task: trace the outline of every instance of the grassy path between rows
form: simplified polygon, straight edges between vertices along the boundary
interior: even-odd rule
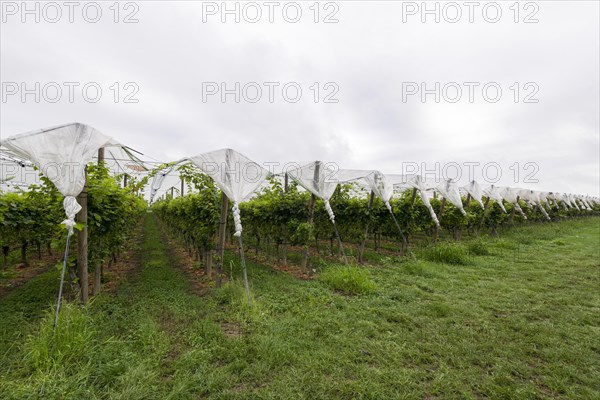
[[[382,257],[378,265],[362,268],[374,285],[371,291],[358,295],[343,295],[321,280],[303,281],[260,265],[249,263],[253,302],[248,302],[242,287],[234,281],[199,298],[187,278],[170,261],[155,216],[147,215],[139,247],[141,263],[139,271],[121,284],[115,294],[101,294],[85,308],[70,303],[63,308],[58,336],[53,340],[51,305],[57,286],[57,271],[41,275],[0,301],[0,399],[339,399],[468,398],[520,399],[551,398],[600,399],[600,218],[521,227],[497,239],[487,238],[480,244],[489,255],[473,256],[463,266],[422,261],[419,256],[406,258]],[[225,270],[232,277],[239,276],[239,259],[229,254]]]

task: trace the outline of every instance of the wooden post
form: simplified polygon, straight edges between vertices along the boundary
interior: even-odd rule
[[[411,199],[411,206],[414,206],[416,199],[417,189],[415,188],[413,188],[413,191]]]
[[[93,284],[92,295],[96,295],[100,292],[101,288],[102,268],[102,264],[98,265],[95,265],[94,274]],[[103,166],[105,159],[105,152],[103,147],[98,150],[98,166]]]
[[[471,196],[469,192],[466,198],[465,205],[465,211],[469,209],[471,198]]]
[[[513,209],[511,213],[511,215],[509,220],[509,224],[512,225],[513,225],[514,216],[516,211],[516,209],[513,204]],[[517,204],[519,200],[519,196],[517,196]]]
[[[314,216],[314,209],[316,201],[316,196],[312,193],[309,201],[308,210],[308,216],[307,221],[312,227]],[[305,271],[307,271],[308,267],[308,259],[309,255],[308,248],[308,242],[303,250],[303,256],[301,264],[301,268]]]
[[[171,199],[175,198],[174,197],[174,187],[171,187]]]
[[[360,245],[359,244],[358,259],[359,264],[364,262],[363,257],[367,237],[369,229],[369,220],[368,220],[365,226],[365,230],[364,237]],[[374,193],[375,192],[371,191],[368,203],[368,212],[370,211],[374,198]]]
[[[226,227],[228,211],[228,205],[229,201],[227,197],[224,192],[222,192],[221,209],[219,229],[218,233],[217,254],[219,258],[216,267],[216,286],[221,288],[222,279],[221,275],[223,270],[224,260],[225,240],[226,234]]]
[[[127,176],[128,178],[127,174],[124,174],[124,179],[123,186],[124,188],[127,187]]]
[[[480,228],[483,224],[486,214],[488,211],[488,206],[490,199],[491,198],[487,197],[485,202],[484,205],[484,211],[481,219],[479,224]]]
[[[185,179],[183,178],[181,178],[181,188],[180,195],[183,196],[184,196],[184,189]]]
[[[288,235],[287,227],[284,227],[284,233],[285,241],[282,246],[282,253],[283,265],[287,266],[287,233]],[[284,178],[284,192],[287,193],[289,189],[289,178],[287,173],[285,173]]]
[[[443,213],[445,206],[446,202],[446,198],[444,197],[442,200],[440,209],[439,214],[439,218],[438,220],[440,224],[440,226],[436,226],[434,240],[435,241],[437,240],[441,224],[441,221],[443,217]]]
[[[314,216],[314,209],[316,201],[316,196],[312,193],[311,196],[308,207],[308,216],[307,221],[312,227]],[[306,244],[304,249],[302,258],[301,267],[304,271],[308,271],[308,261],[309,255],[308,248],[308,244]],[[319,160],[315,164],[314,179],[318,183],[320,175],[319,175],[321,163]]]
[[[89,298],[88,277],[88,239],[87,216],[87,167],[85,170],[85,180],[83,190],[77,197],[77,201],[82,208],[76,216],[76,222],[83,225],[82,229],[77,232],[77,273],[80,289],[80,301],[86,304]]]

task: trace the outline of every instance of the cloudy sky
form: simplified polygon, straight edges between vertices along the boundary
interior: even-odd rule
[[[0,79],[2,83],[0,137],[70,122],[84,122],[145,154],[143,158],[168,161],[226,147],[234,148],[259,162],[309,161],[317,159],[337,163],[343,168],[378,169],[386,173],[416,172],[457,177],[464,183],[472,170],[475,179],[506,185],[597,195],[600,189],[599,1],[574,1],[506,2],[476,2],[472,8],[462,3],[429,2],[425,11],[420,2],[381,1],[309,2],[227,2],[228,14],[220,2],[125,2],[115,7],[112,2],[80,3],[73,7],[30,2],[24,10],[21,2],[2,2]]]

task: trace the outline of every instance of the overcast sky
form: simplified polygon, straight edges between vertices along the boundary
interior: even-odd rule
[[[263,3],[238,3],[239,23],[234,14],[222,14],[221,2],[137,2],[111,9],[113,2],[99,3],[102,15],[97,18],[95,6],[82,2],[72,10],[73,23],[69,23],[69,8],[59,2],[61,18],[54,7],[39,6],[39,23],[35,14],[24,14],[20,1],[2,3],[1,62],[2,99],[0,121],[0,137],[70,122],[83,122],[146,154],[143,158],[169,161],[229,146],[259,162],[309,161],[318,159],[338,163],[341,168],[378,169],[386,173],[435,171],[440,161],[439,171],[455,177],[457,163],[461,168],[460,182],[467,181],[470,162],[479,181],[486,166],[487,182],[546,190],[597,195],[600,190],[599,1],[549,1],[522,3],[516,9],[511,2],[480,2],[473,8],[459,3],[437,3],[439,15],[422,13],[421,3],[351,1],[314,4],[279,2],[272,7]],[[221,82],[230,91],[223,100]],[[497,165],[503,174],[496,183]],[[73,89],[73,99],[69,99],[69,84]],[[81,91],[87,83],[87,99]],[[239,81],[239,104],[235,99]],[[257,100],[257,86],[263,93]]]

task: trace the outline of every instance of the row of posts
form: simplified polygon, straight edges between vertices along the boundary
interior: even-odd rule
[[[77,235],[77,274],[81,287],[80,298],[82,302],[87,302],[89,298],[88,277],[88,238],[87,215],[87,172],[85,182],[82,192],[77,198],[78,203],[81,205],[81,209],[76,218],[77,222],[82,225],[82,229],[78,230]],[[217,253],[219,260],[216,266],[217,272],[216,282],[217,286],[221,286],[221,277],[223,266],[223,260],[225,247],[226,225],[228,212],[229,200],[226,195],[222,193],[219,228],[218,233]],[[307,222],[312,226],[314,219],[314,211],[316,200],[316,196],[312,193],[308,205],[308,215]],[[97,294],[100,290],[101,272],[101,266],[96,266],[94,279],[93,294]],[[309,257],[308,248],[304,247],[301,266],[306,271]],[[105,162],[104,148],[103,148],[98,149],[98,166]],[[287,192],[289,186],[288,175],[285,173],[284,184],[284,191]],[[415,205],[417,190],[418,189],[414,188],[411,198],[411,205]],[[317,164],[314,172],[315,181],[318,181],[320,164]],[[371,208],[374,197],[374,193],[370,192],[368,207]],[[440,216],[442,215],[445,207],[446,199],[444,198],[441,203]],[[180,195],[184,196],[184,188],[185,182],[182,178]],[[484,205],[486,210],[490,199],[487,197]],[[471,196],[468,194],[466,202],[468,208]],[[124,178],[124,185],[127,186],[127,176],[125,173]],[[514,208],[510,217],[511,224],[514,217]],[[365,229],[365,238],[369,228],[368,223]],[[480,222],[481,225],[485,216],[485,211]],[[171,188],[171,195],[173,196],[174,188]]]
[[[88,281],[89,277],[88,268],[88,188],[87,169],[86,167],[84,186],[82,191],[77,197],[77,201],[82,208],[76,216],[76,222],[81,225],[81,229],[77,230],[77,278],[79,282],[80,290],[80,301],[86,303],[89,299],[89,292]],[[101,286],[102,265],[97,265],[94,271],[93,295],[99,294]],[[98,151],[98,165],[101,166],[105,161],[105,149],[101,147]],[[123,183],[125,188],[127,185],[127,174],[125,174]]]

